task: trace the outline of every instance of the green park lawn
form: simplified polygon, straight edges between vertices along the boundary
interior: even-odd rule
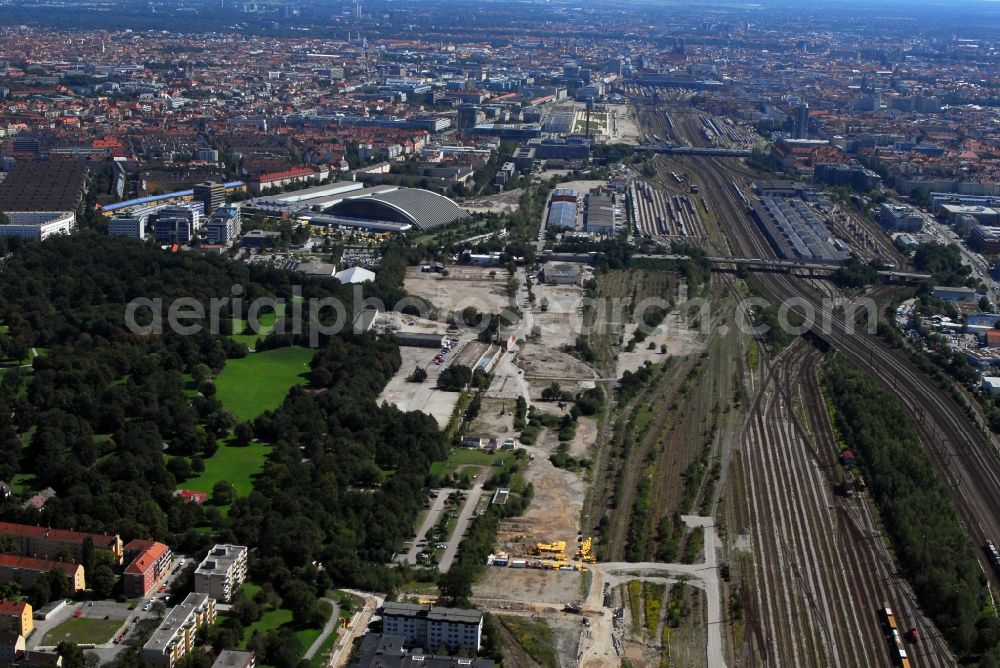
[[[305,375],[310,371],[309,363],[316,351],[302,347],[286,347],[257,353],[251,353],[241,359],[230,359],[215,380],[216,396],[227,410],[241,421],[253,419],[265,411],[278,408],[293,385],[306,383]]]
[[[55,645],[62,641],[78,644],[100,644],[108,642],[123,623],[121,619],[115,620],[95,619],[83,617],[74,617],[54,628],[46,634],[46,643]]]
[[[498,458],[513,458],[513,451],[502,451],[492,454],[488,454],[482,451],[468,448],[452,448],[449,456],[446,460],[432,463],[430,471],[431,475],[437,476],[452,472],[458,467],[463,465],[492,466]]]
[[[257,318],[259,329],[258,333],[244,334],[247,323],[247,319],[233,319],[233,329],[234,333],[230,338],[245,345],[250,349],[254,348],[258,338],[264,338],[271,333],[278,316],[274,311],[269,310],[259,313]],[[283,306],[278,312],[284,313]]]
[[[223,441],[213,456],[205,460],[205,470],[201,474],[178,485],[178,488],[204,492],[210,496],[214,485],[222,479],[232,484],[238,497],[248,495],[252,490],[253,482],[252,478],[262,470],[270,447],[261,443],[252,443],[247,446],[228,445]]]

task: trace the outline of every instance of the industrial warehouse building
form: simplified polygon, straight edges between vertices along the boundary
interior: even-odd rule
[[[609,235],[613,234],[615,226],[614,202],[610,196],[598,193],[590,193],[585,198],[585,229],[587,233]]]
[[[385,634],[402,636],[409,643],[425,647],[436,647],[445,646],[450,651],[469,649],[476,651],[480,650],[483,621],[483,614],[477,610],[458,609],[408,603],[386,602],[383,608],[383,630]]]
[[[577,204],[564,201],[553,201],[550,205],[546,223],[547,227],[554,230],[571,229],[575,229],[577,220]]]
[[[446,342],[446,337],[442,334],[418,332],[396,332],[395,334],[397,341],[400,346],[412,347],[439,348],[443,346]]]

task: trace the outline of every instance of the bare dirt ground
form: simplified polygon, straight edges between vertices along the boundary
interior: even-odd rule
[[[574,457],[592,457],[592,447],[596,440],[598,433],[598,428],[596,419],[587,417],[578,418],[576,434],[570,442],[569,454]]]
[[[449,276],[445,277],[440,274],[420,272],[419,267],[409,267],[404,282],[404,289],[411,295],[429,301],[439,310],[438,318],[444,320],[448,313],[461,310],[468,306],[474,306],[481,312],[498,313],[509,304],[509,300],[506,291],[507,272],[501,269],[453,266],[448,268]],[[489,276],[491,271],[496,273],[493,277]]]
[[[609,133],[608,142],[616,143],[620,142],[629,143],[636,143],[640,141],[640,133],[633,108],[628,105],[611,105],[607,105],[609,117]],[[614,111],[616,116],[615,122],[611,122],[611,112]]]
[[[400,347],[402,363],[398,371],[383,389],[378,399],[379,403],[384,401],[396,406],[403,411],[422,411],[434,417],[440,427],[446,427],[460,396],[458,392],[447,392],[434,389],[439,375],[444,366],[433,364],[433,357],[438,351],[434,349],[407,347]],[[418,365],[428,372],[428,378],[422,383],[410,383],[406,379]]]
[[[564,604],[579,599],[581,573],[573,571],[556,571],[531,569],[487,568],[485,574],[473,587],[474,597],[502,601],[529,601],[533,603]]]
[[[543,341],[549,348],[558,348],[564,345],[572,345],[582,331],[583,325],[582,309],[583,303],[583,290],[580,286],[536,284],[531,288],[536,300],[532,311],[533,325],[540,328]],[[547,311],[542,311],[542,304],[547,305]]]
[[[637,343],[633,352],[627,352],[623,349],[619,356],[616,367],[616,376],[620,378],[626,371],[635,371],[648,361],[655,363],[663,361],[664,355],[661,351],[661,346],[666,346],[666,355],[685,356],[701,352],[705,346],[705,337],[700,330],[689,325],[685,318],[674,311],[669,315],[655,332],[648,335],[642,342]],[[624,339],[626,343],[632,339],[638,327],[634,322],[624,327]]]
[[[469,434],[482,434],[502,439],[516,435],[513,428],[513,413],[515,406],[515,400],[484,397],[481,401],[481,408],[479,413],[468,429]]]
[[[549,455],[555,451],[555,438],[549,440],[544,433],[540,438],[541,445],[526,449],[535,458],[530,461],[526,474],[526,480],[534,485],[534,496],[528,509],[521,517],[503,521],[497,534],[502,550],[518,556],[526,555],[528,547],[540,542],[566,541],[567,558],[571,558],[575,555],[579,530],[579,519],[585,493],[585,483],[579,474],[556,468],[549,460]]]
[[[467,211],[475,213],[515,213],[519,207],[520,201],[523,189],[516,189],[480,198],[466,200],[462,205]]]
[[[560,384],[568,387],[567,381],[571,382],[575,380],[590,380],[594,378],[594,373],[585,363],[570,355],[543,344],[527,343],[518,358],[518,366],[524,370],[525,377],[529,380],[540,380],[537,390],[540,394],[541,388],[548,386],[552,380],[558,380]],[[532,397],[536,398],[533,387]]]

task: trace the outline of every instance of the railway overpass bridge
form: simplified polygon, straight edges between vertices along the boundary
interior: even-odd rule
[[[682,155],[698,155],[718,157],[748,157],[752,154],[750,150],[738,149],[683,146],[679,146],[668,143],[648,143],[644,144],[636,144],[633,148],[637,151],[650,151],[656,153]]]
[[[828,262],[812,260],[791,260],[756,258],[709,256],[705,258],[714,270],[722,271],[731,270],[741,266],[749,270],[816,275],[830,275],[842,266],[840,262]],[[907,272],[892,270],[881,270],[876,273],[885,281],[903,283],[922,282],[931,278],[930,274]],[[636,255],[632,257],[653,259],[680,260],[689,259],[689,255],[665,254],[663,255]]]

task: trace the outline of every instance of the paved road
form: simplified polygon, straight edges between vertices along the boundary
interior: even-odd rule
[[[335,633],[340,619],[340,609],[338,601],[328,598],[321,599],[330,604],[332,608],[331,614],[320,634],[306,651],[302,658],[307,661],[311,659],[319,649],[331,633]]]
[[[476,508],[483,491],[483,485],[481,481],[471,489],[461,510],[451,537],[439,563],[439,570],[443,573],[448,571],[457,552],[458,547]]]
[[[437,496],[434,500],[429,511],[419,529],[414,540],[405,556],[401,560],[408,564],[413,565],[417,564],[417,554],[424,548],[419,545],[420,541],[425,539],[427,533],[439,520],[441,513],[445,508],[444,503],[448,496],[457,490],[450,488],[442,488]]]
[[[595,574],[591,590],[584,604],[585,612],[600,610],[604,581],[613,586],[634,579],[674,582],[674,576],[684,575],[693,578],[686,583],[705,589],[707,604],[707,665],[713,668],[726,668],[721,636],[722,614],[716,553],[717,537],[713,517],[682,516],[682,520],[690,527],[704,526],[704,544],[705,558],[702,563],[682,564],[651,562],[609,562],[590,565]],[[618,659],[607,650],[610,644],[605,637],[603,641],[592,642],[581,650],[584,665],[610,665]],[[604,618],[599,621],[595,620],[594,634],[600,632],[609,636],[613,633],[610,619]]]

